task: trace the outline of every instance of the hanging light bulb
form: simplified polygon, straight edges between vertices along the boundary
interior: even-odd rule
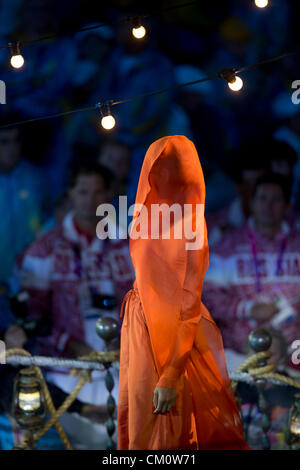
[[[100,108],[101,116],[101,124],[104,129],[109,130],[113,129],[115,126],[116,122],[114,118],[111,114],[110,107],[112,103],[113,102],[107,102],[103,103],[98,103],[98,107]]]
[[[111,130],[114,126],[115,128],[115,120],[113,116],[112,115],[108,115],[103,117],[102,116],[101,123],[102,127],[107,130]]]
[[[142,26],[140,17],[136,17],[133,19],[133,23],[132,32],[133,36],[137,39],[142,39],[146,34],[146,30],[144,26]]]
[[[11,57],[10,62],[13,68],[18,69],[20,69],[24,64],[24,59],[20,52],[20,49],[19,42],[15,43],[16,44],[9,43],[9,45],[11,52]]]
[[[221,70],[218,75],[219,77],[224,79],[227,83],[229,88],[233,91],[239,91],[242,89],[243,85],[243,80],[239,77],[236,74],[236,73],[235,69],[232,69],[226,68],[222,70]]]
[[[242,89],[243,85],[243,81],[240,77],[236,76],[235,75],[235,80],[232,82],[228,82],[228,84],[229,88],[233,91],[240,91]]]
[[[266,8],[264,7],[268,6],[269,0],[255,0],[255,5],[259,8]]]

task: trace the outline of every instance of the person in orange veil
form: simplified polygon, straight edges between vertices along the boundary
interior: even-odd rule
[[[120,316],[124,315],[121,332],[118,414],[117,418],[118,450],[159,449],[250,449],[244,439],[241,420],[227,371],[221,334],[217,326],[201,300],[204,276],[209,264],[208,255],[207,229],[204,216],[205,186],[201,164],[194,144],[184,136],[177,135],[164,137],[151,144],[145,156],[139,180],[130,233],[130,252],[136,276],[133,287],[124,298]],[[167,217],[153,210],[155,204],[176,207],[169,218],[170,224],[164,226]],[[179,237],[178,227],[182,229]]]

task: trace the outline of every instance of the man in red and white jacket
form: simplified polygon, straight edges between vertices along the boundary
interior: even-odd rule
[[[300,232],[291,229],[284,219],[289,208],[290,192],[289,182],[282,177],[271,173],[261,176],[256,182],[251,203],[252,215],[241,228],[232,229],[219,244],[213,247],[210,259],[210,266],[206,274],[203,292],[203,299],[221,329],[225,348],[229,349],[241,354],[246,354],[248,347],[248,336],[254,328],[272,326],[282,332],[289,347],[286,365],[294,370],[300,370],[299,362],[300,356],[293,355],[296,340],[300,340]]]
[[[270,171],[290,178],[292,186],[291,192],[296,194],[296,183],[293,183],[293,172],[295,164],[297,160],[297,153],[285,142],[268,137],[263,139],[246,141],[242,146],[235,154],[232,173],[235,181],[237,195],[227,206],[216,212],[207,214],[206,220],[208,229],[209,245],[210,247],[220,242],[228,230],[235,228],[242,227],[250,215],[251,209],[249,205],[254,185],[257,178],[266,172]],[[295,194],[293,194],[292,202],[289,212],[286,214],[287,222],[296,229],[299,230],[300,224],[300,216],[295,207]]]
[[[77,357],[88,354],[94,350],[102,350],[105,346],[96,333],[96,323],[98,316],[112,316],[119,320],[120,307],[123,297],[132,286],[134,279],[134,273],[129,252],[128,240],[108,238],[104,240],[96,237],[96,227],[100,217],[95,217],[98,205],[109,201],[111,172],[99,164],[84,164],[74,168],[70,182],[70,194],[73,204],[73,210],[66,216],[61,224],[48,232],[29,247],[25,254],[22,264],[23,289],[29,293],[29,313],[32,318],[48,317],[52,324],[52,334],[39,339],[39,353],[46,356]],[[61,374],[59,369],[52,374],[48,371],[47,378],[68,392],[72,389],[74,379]],[[79,394],[79,398],[86,402],[98,404],[105,402],[102,397],[92,391],[92,384],[86,384],[84,388],[87,393]],[[115,297],[118,302],[113,311],[106,311],[94,302],[99,299],[101,295]],[[91,393],[87,390],[90,385]],[[122,230],[119,226],[119,235]]]

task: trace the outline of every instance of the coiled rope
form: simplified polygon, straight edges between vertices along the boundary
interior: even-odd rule
[[[241,373],[247,371],[249,375],[250,375],[256,379],[265,379],[274,380],[277,382],[292,386],[296,388],[300,388],[300,381],[283,375],[278,373],[274,372],[275,367],[272,363],[262,367],[258,367],[258,362],[262,359],[266,359],[270,358],[271,354],[269,351],[262,351],[251,356],[244,361],[237,369],[237,373]],[[235,390],[237,385],[237,381],[233,381],[232,384],[233,389]]]

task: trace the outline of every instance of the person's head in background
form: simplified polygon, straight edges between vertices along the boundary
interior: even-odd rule
[[[100,151],[98,159],[99,163],[107,168],[114,174],[115,180],[113,186],[113,190],[114,194],[118,194],[119,191],[124,191],[127,181],[128,175],[130,170],[131,150],[129,146],[124,142],[120,140],[114,139],[109,139],[102,145]]]
[[[97,162],[84,162],[82,163],[77,163],[71,168],[69,178],[69,195],[73,208],[75,220],[82,229],[94,234],[95,232],[95,227],[100,218],[96,216],[96,211],[98,206],[103,203],[111,203],[111,189],[114,179],[114,177],[110,170]]]
[[[235,183],[237,193],[241,199],[243,211],[246,218],[251,214],[251,197],[256,180],[267,171],[267,163],[265,158],[259,153],[259,146],[254,138],[245,142],[236,150],[232,152],[230,159],[231,169],[229,170]]]
[[[277,173],[281,175],[293,178],[293,172],[294,166],[297,160],[297,154],[293,148],[286,142],[274,139],[270,139],[267,149],[269,161],[269,170],[272,172]]]
[[[252,195],[251,204],[252,213],[254,220],[255,228],[272,240],[280,230],[283,221],[287,216],[290,209],[291,185],[291,179],[275,173],[266,173],[258,178],[254,186]]]
[[[19,127],[9,127],[11,128],[0,129],[0,172],[5,173],[9,173],[18,163],[20,159],[21,149],[21,135]],[[9,120],[5,122],[10,122]]]

